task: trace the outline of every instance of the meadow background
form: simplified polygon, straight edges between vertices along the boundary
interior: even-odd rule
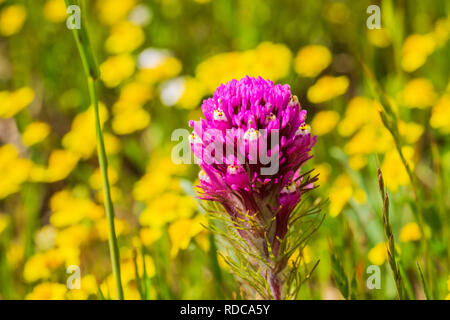
[[[171,132],[178,128],[188,128],[188,120],[201,118],[200,103],[221,83],[247,75],[268,78],[278,83],[288,83],[308,113],[308,121],[318,138],[309,167],[320,173],[319,186],[309,196],[329,200],[324,223],[300,254],[303,269],[310,270],[320,260],[311,278],[302,286],[297,299],[396,299],[395,281],[387,259],[386,241],[382,220],[382,202],[378,188],[377,167],[382,170],[390,199],[390,217],[399,264],[409,298],[450,299],[450,71],[450,1],[387,1],[151,0],[85,0],[89,33],[101,74],[99,93],[120,250],[125,299],[241,299],[239,286],[218,252],[215,237],[202,226],[208,222],[195,197],[198,169],[195,165],[175,165],[171,159]],[[71,31],[66,28],[66,8],[63,0],[0,0],[0,299],[106,299],[116,297],[108,250],[108,233],[96,147],[94,120],[81,63]],[[373,3],[381,6],[381,30],[368,30],[366,8]],[[67,266],[78,265],[81,269],[81,289],[67,290]],[[369,289],[366,284],[369,265],[380,265],[381,289]],[[396,141],[385,127],[379,113],[388,106],[399,132]],[[413,186],[396,147],[401,150],[417,181]],[[422,281],[416,263],[420,264],[424,276]]]

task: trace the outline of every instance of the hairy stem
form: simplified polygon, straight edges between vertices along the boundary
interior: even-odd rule
[[[271,294],[274,300],[281,300],[281,282],[279,278],[279,275],[276,273],[271,272],[271,273],[269,276],[269,288],[271,292]]]

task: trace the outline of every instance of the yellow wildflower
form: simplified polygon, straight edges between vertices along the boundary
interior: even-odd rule
[[[110,57],[100,65],[101,78],[107,87],[116,87],[122,82],[130,77],[134,73],[135,67],[135,60],[131,55],[127,54],[123,54]]]
[[[41,122],[32,122],[32,123],[28,125],[22,135],[22,140],[26,146],[31,146],[38,143],[42,141],[49,135],[50,131],[50,127],[47,123]]]
[[[167,193],[167,191],[181,191],[180,185],[174,175],[180,173],[183,167],[179,165],[174,164],[169,157],[164,156],[160,156],[148,164],[147,173],[138,181],[136,183],[133,189],[133,195],[136,200],[141,201],[151,201],[153,197],[158,196],[162,193]]]
[[[356,96],[350,100],[347,106],[345,116],[340,122],[338,126],[338,131],[342,136],[347,137],[351,136],[353,134],[364,125],[368,123],[378,124],[381,126],[382,124],[377,110],[378,106],[374,101],[368,98],[360,96]]]
[[[450,35],[450,18],[442,18],[444,19],[440,19],[436,22],[435,27],[433,33],[433,38],[435,39],[436,47],[440,48],[444,46],[448,40]]]
[[[96,295],[98,290],[98,287],[97,282],[93,274],[89,274],[85,276],[83,276],[80,280],[80,289],[72,289],[67,292],[67,298],[71,300],[86,300],[88,299],[90,295]]]
[[[48,168],[38,165],[34,165],[31,171],[30,176],[31,180],[37,182],[55,182],[63,179],[67,177],[75,168],[77,164],[79,159],[78,155],[70,151],[61,149],[59,150],[53,150],[49,157],[48,164]]]
[[[319,45],[311,45],[303,47],[299,50],[295,58],[294,65],[295,71],[300,75],[306,77],[315,77],[326,68],[330,65],[332,58],[331,52],[329,51],[327,47]]]
[[[89,199],[79,196],[75,196],[73,192],[68,190],[62,190],[62,191],[55,193],[50,200],[50,207],[52,211],[52,214],[50,218],[50,222],[54,227],[60,228],[76,224],[86,218],[92,220],[96,220],[104,217],[103,207],[97,205]]]
[[[105,43],[105,47],[107,51],[112,54],[117,54],[128,53],[133,51],[139,47],[143,42],[145,38],[143,30],[139,27],[127,21],[123,21],[113,26],[110,35],[107,39]]]
[[[315,166],[315,170],[312,172],[315,174],[319,174],[319,182],[321,185],[325,185],[328,181],[331,173],[331,166],[327,163],[321,163],[316,165]]]
[[[376,245],[369,251],[368,258],[369,260],[372,264],[380,266],[381,265],[386,261],[387,257],[387,243],[385,242],[381,242]]]
[[[430,120],[430,124],[432,128],[438,129],[441,133],[446,134],[450,133],[450,94],[444,94],[435,104],[432,109],[432,114]]]
[[[195,241],[202,251],[207,252],[208,252],[210,247],[209,236],[207,232],[201,232],[195,236]]]
[[[63,247],[59,248],[63,257],[64,257],[65,262],[65,266],[66,270],[69,266],[73,265],[77,265],[79,266],[81,262],[80,257],[81,253],[79,248],[74,246],[65,246],[67,247]]]
[[[253,58],[253,62],[250,66],[248,76],[258,76],[275,81],[284,77],[289,74],[292,58],[292,54],[289,48],[282,44],[277,44],[269,42],[261,42],[254,50]]]
[[[39,284],[33,288],[33,291],[26,296],[26,300],[64,300],[67,289],[65,285],[57,283],[47,282]]]
[[[47,0],[44,6],[43,11],[44,16],[47,20],[51,22],[56,23],[62,22],[66,20],[67,16],[65,1],[63,0]]]
[[[0,147],[0,171],[2,174],[0,181],[0,200],[18,191],[21,185],[29,176],[32,165],[31,161],[27,159],[23,159],[18,157],[18,151],[13,145],[7,144]]]
[[[393,140],[389,132],[384,127],[380,127],[371,125],[366,125],[353,136],[349,142],[345,145],[344,150],[347,154],[352,156],[358,154],[370,154],[375,152],[382,153],[392,149],[393,144]]]
[[[4,214],[0,214],[0,237],[3,231],[5,231],[8,226],[10,221],[10,217]]]
[[[400,232],[400,241],[403,242],[407,242],[416,241],[420,239],[421,238],[421,234],[420,229],[417,223],[413,222],[410,222],[403,227]]]
[[[115,280],[112,274],[106,278],[100,286],[100,289],[107,299],[117,299],[116,294],[116,285]],[[127,300],[139,300],[140,296],[135,283],[131,282],[123,285],[124,298]],[[132,266],[121,266],[121,268],[125,268],[129,269]]]
[[[264,78],[269,78],[274,81],[278,80],[284,77],[288,74],[292,58],[292,54],[286,46],[282,44],[276,44],[268,42],[263,42],[254,49],[241,52],[236,52],[221,53],[205,60],[198,65],[196,71],[196,76],[201,82],[205,84],[206,88],[211,92],[215,90],[217,86],[234,78],[239,79],[246,75],[253,76],[261,76]]]
[[[56,245],[60,248],[65,251],[71,248],[78,248],[89,240],[90,228],[87,224],[79,224],[77,225],[69,226],[69,227],[59,230],[56,235],[55,240]]]
[[[182,95],[178,101],[177,100],[177,105],[187,109],[193,109],[197,107],[201,101],[202,97],[206,94],[206,89],[202,83],[195,78],[191,77],[184,77],[184,91]]]
[[[350,199],[353,191],[351,178],[344,174],[341,174],[335,181],[332,186],[329,192],[330,196],[330,204],[329,208],[331,217],[335,217],[339,215],[342,211],[344,207]]]
[[[31,88],[27,87],[23,87],[13,92],[4,91],[0,91],[0,118],[8,118],[12,117],[20,111],[26,107],[33,101],[34,97],[34,92]]]
[[[135,109],[131,108],[116,114],[115,115],[112,121],[112,127],[115,133],[121,135],[131,134],[136,131],[141,130],[146,128],[150,122],[150,114],[142,108]]]
[[[205,222],[203,216],[199,216],[193,219],[181,219],[174,222],[169,226],[168,231],[172,246],[170,251],[170,255],[172,258],[177,256],[179,250],[184,250],[189,246],[190,240],[204,229],[201,223]]]
[[[152,244],[158,240],[162,235],[162,231],[160,229],[152,228],[142,228],[140,231],[140,238],[143,244],[147,246],[151,245]]]
[[[381,28],[383,29],[375,29],[369,30],[367,31],[368,39],[374,46],[382,48],[386,48],[386,47],[390,46],[392,41],[390,32],[385,28]]]
[[[120,97],[120,101],[125,102],[125,104],[138,105],[143,105],[147,102],[153,97],[153,93],[151,87],[147,84],[140,82],[134,81],[125,85],[121,90]]]
[[[8,261],[8,265],[12,267],[13,269],[17,269],[20,263],[22,263],[24,256],[24,248],[23,244],[15,242],[9,244],[6,254],[6,260]]]
[[[140,299],[139,293],[136,288],[134,281],[136,277],[135,272],[135,268],[133,259],[131,251],[127,249],[121,252],[121,273],[125,299],[129,299],[136,300]],[[114,278],[112,274],[109,274],[106,278],[100,285],[100,289],[107,298],[115,298],[116,292],[116,286]],[[150,256],[146,255],[145,258],[145,265],[147,276],[151,279],[155,274],[155,268],[154,263]],[[143,270],[144,262],[140,253],[138,253],[136,258],[137,266],[139,274],[143,275]]]
[[[171,52],[167,50],[151,48],[147,48],[139,56],[138,61],[139,61],[138,65],[140,70],[136,76],[137,80],[148,84],[152,84],[174,77],[180,73],[182,68],[181,62],[177,59],[173,57]]]
[[[393,149],[386,154],[382,164],[381,168],[386,186],[393,192],[397,191],[399,186],[403,186],[408,185],[410,181],[406,170],[396,149]],[[414,150],[411,146],[406,146],[401,149],[412,171],[414,168],[414,161],[413,163]]]
[[[343,94],[347,91],[349,84],[349,79],[345,76],[334,77],[332,76],[324,76],[319,78],[313,86],[308,89],[307,94],[308,99],[313,103],[321,103],[332,99]]]
[[[411,144],[415,143],[419,140],[422,135],[424,131],[424,127],[420,124],[412,122],[408,122],[400,121],[398,123],[398,130],[400,134],[406,143],[410,143]]]
[[[447,280],[448,290],[450,292],[450,277],[449,275],[449,280]],[[445,300],[450,300],[450,293],[445,297]]]
[[[18,5],[11,5],[4,8],[0,13],[0,34],[4,36],[10,36],[20,31],[26,18],[27,14],[25,7],[22,5],[16,4]]]
[[[197,208],[197,204],[191,197],[177,194],[172,192],[167,192],[149,202],[147,208],[142,213],[139,220],[142,225],[158,228],[177,219],[190,218]]]
[[[121,256],[123,257],[121,264],[121,270],[122,280],[125,285],[132,281],[135,280],[136,276],[135,266],[132,254],[131,252],[122,252]],[[145,262],[146,272],[148,277],[153,277],[155,273],[155,269],[153,259],[149,255],[145,255]],[[136,256],[136,262],[139,274],[143,275],[143,270],[144,262],[142,258],[142,255],[139,251]]]
[[[316,114],[313,119],[311,123],[312,130],[315,135],[321,136],[326,134],[330,132],[334,129],[340,118],[339,114],[335,111],[321,111]]]
[[[434,50],[435,46],[435,42],[432,34],[418,35],[420,34],[413,34],[408,37],[405,41],[403,45],[402,52],[402,58],[401,63],[402,67],[405,71],[410,72],[414,71],[423,65],[426,61],[428,57]]]
[[[45,252],[40,252],[35,254],[26,261],[24,268],[23,275],[25,281],[29,283],[34,282],[38,280],[44,279],[48,279],[51,275],[53,270],[60,268],[64,265],[64,255],[60,250],[56,249],[52,249]]]
[[[203,61],[197,66],[196,73],[196,77],[205,84],[209,92],[213,92],[221,83],[224,83],[230,79],[239,79],[245,76],[248,71],[248,67],[245,63],[249,59],[243,60],[244,54],[240,52],[230,52],[228,53],[220,53]],[[246,54],[251,56],[252,51]]]
[[[424,78],[417,78],[409,81],[405,86],[403,90],[403,101],[405,106],[414,108],[426,108],[431,106],[435,102],[436,96],[433,85],[428,79]]]
[[[352,169],[357,171],[366,166],[367,162],[367,158],[365,156],[361,155],[357,154],[359,155],[354,155],[350,157],[349,161],[349,165]]]
[[[366,193],[363,189],[357,188],[356,188],[353,193],[353,197],[358,204],[365,204],[367,201],[367,197]]]
[[[96,4],[97,9],[99,13],[99,17],[101,22],[106,25],[113,25],[125,19],[129,13],[136,5],[136,0],[99,0]]]
[[[38,251],[42,251],[47,250],[55,246],[55,240],[57,235],[57,231],[54,227],[50,225],[46,225],[36,232],[34,239],[35,239],[36,248]]]
[[[96,148],[96,130],[94,122],[95,118],[93,106],[90,106],[87,110],[77,115],[72,122],[71,129],[63,138],[62,143],[66,149],[78,155],[83,159],[87,159],[92,155]],[[100,103],[99,108],[101,124],[103,125],[108,118],[108,110],[104,104]],[[105,147],[108,147],[105,140]]]
[[[112,134],[107,132],[105,132],[104,135],[104,142],[107,155],[118,154],[121,148],[121,142],[119,138]]]

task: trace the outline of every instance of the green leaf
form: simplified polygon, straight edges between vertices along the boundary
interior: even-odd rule
[[[427,299],[427,300],[431,300],[431,297],[429,292],[428,287],[425,280],[419,263],[417,262],[416,261],[416,265],[419,271],[420,276],[424,290],[425,295]]]
[[[333,276],[334,281],[337,287],[345,299],[349,299],[349,282],[346,275],[343,267],[341,262],[337,256],[333,253],[331,257]]]

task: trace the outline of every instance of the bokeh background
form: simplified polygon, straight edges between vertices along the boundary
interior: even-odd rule
[[[200,103],[221,83],[247,75],[268,78],[278,83],[288,83],[308,113],[309,122],[318,139],[310,166],[320,173],[319,188],[313,191],[313,198],[330,199],[324,223],[301,253],[301,264],[307,271],[320,259],[319,265],[297,295],[301,299],[394,299],[397,293],[387,259],[376,170],[381,166],[391,201],[391,221],[398,254],[411,298],[425,299],[416,261],[425,269],[425,278],[432,299],[444,299],[450,292],[450,230],[450,81],[450,2],[445,0],[427,1],[237,0],[88,0],[86,6],[88,29],[102,75],[99,92],[120,249],[125,299],[195,299],[240,298],[239,286],[216,249],[214,238],[202,225],[208,222],[195,197],[198,169],[193,165],[175,165],[171,159],[171,132],[178,128],[188,128],[187,120],[201,118]],[[67,29],[64,0],[0,0],[0,299],[107,299],[116,297],[107,244],[108,235],[96,151],[94,120],[81,63],[71,31]],[[381,121],[375,81],[390,98],[397,118],[403,153],[415,173],[423,196],[423,222],[418,221],[412,186],[390,134]],[[373,3],[381,7],[381,30],[368,30],[366,8]],[[81,269],[81,289],[68,291],[66,267],[77,264]],[[381,288],[372,290],[366,286],[368,265],[380,265]],[[373,73],[373,78],[363,71],[363,64]],[[341,293],[347,282],[348,295]]]

